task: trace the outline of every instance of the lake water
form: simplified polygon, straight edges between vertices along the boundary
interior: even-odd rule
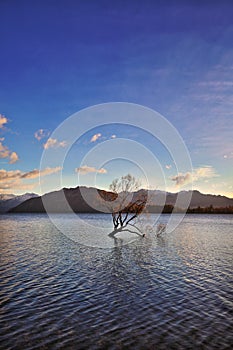
[[[1,281],[0,344],[1,349],[144,349],[229,349],[233,347],[232,280],[233,215],[188,215],[173,233],[166,233],[160,237],[149,235],[144,238],[137,236],[129,245],[122,245],[122,239],[113,239],[115,247],[107,249],[88,247],[73,241],[56,229],[46,215],[18,215],[1,215],[0,223],[1,260],[0,275]],[[110,224],[110,217],[106,215],[91,215],[88,219],[98,226],[99,222]],[[160,219],[165,222],[169,216],[163,215]],[[67,220],[61,216],[61,220]]]

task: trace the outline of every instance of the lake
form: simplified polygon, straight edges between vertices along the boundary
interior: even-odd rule
[[[233,308],[232,277],[233,215],[187,215],[179,226],[172,233],[166,233],[159,237],[151,234],[143,238],[135,236],[125,244],[121,239],[112,240],[114,246],[106,249],[86,246],[72,240],[58,230],[44,214],[0,215],[1,266],[0,271],[1,284],[0,339],[0,349],[144,349],[230,349],[233,345]],[[98,225],[111,225],[111,218],[107,215],[82,215],[98,229]],[[162,215],[160,220],[166,224],[169,215]],[[67,217],[60,214],[60,220],[66,223]],[[77,231],[82,230],[76,226]]]

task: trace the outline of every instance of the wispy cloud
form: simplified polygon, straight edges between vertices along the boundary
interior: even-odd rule
[[[63,168],[59,167],[56,167],[52,168],[48,167],[42,170],[35,169],[29,172],[22,174],[21,178],[24,179],[32,179],[37,178],[43,176],[49,175],[57,172],[61,170]]]
[[[0,129],[4,127],[5,124],[8,123],[8,120],[4,115],[0,114]]]
[[[202,87],[207,87],[211,88],[220,89],[228,88],[233,86],[233,81],[227,81],[217,80],[214,80],[210,81],[205,81],[199,82],[199,84],[198,85]]]
[[[96,173],[103,174],[107,173],[107,170],[103,168],[97,169],[94,167],[92,167],[85,165],[75,169],[76,172],[82,174],[80,175],[85,175],[89,173]]]
[[[36,169],[28,172],[23,172],[20,170],[8,171],[4,169],[0,169],[0,182],[2,181],[16,179],[16,178],[21,179],[32,179],[37,178],[40,176],[44,176],[52,174],[57,172],[61,170],[63,168],[59,167],[56,167],[52,168],[48,167],[42,170]]]
[[[179,175],[173,176],[172,175],[171,180],[175,182],[176,186],[183,186],[192,182],[196,182],[200,180],[216,177],[218,176],[218,175],[215,170],[212,166],[203,166],[205,167],[201,167],[194,169],[195,170],[191,173],[192,172],[182,173],[177,174]]]
[[[98,134],[93,135],[90,141],[91,142],[95,142],[103,135],[100,133],[96,133]]]
[[[44,138],[48,137],[50,132],[48,130],[42,129],[37,130],[34,134],[34,137],[39,141]]]
[[[194,181],[198,181],[199,179],[206,178],[210,178],[217,177],[218,175],[215,170],[212,166],[203,166],[205,167],[201,167],[194,169],[193,176]]]
[[[44,145],[43,144],[44,149],[54,148],[65,147],[67,146],[67,142],[65,141],[58,141],[58,140],[53,138],[49,138]]]
[[[27,172],[23,172],[19,170],[9,171],[8,171],[4,169],[0,169],[0,190],[5,191],[15,190],[15,189],[19,190],[23,190],[30,189],[34,188],[37,184],[27,184],[22,181],[25,180],[29,180],[38,178],[40,176],[44,176],[48,175],[53,174],[61,170],[61,167],[57,167],[51,168],[49,167],[42,170],[35,169],[31,171]]]
[[[25,184],[20,181],[21,180],[16,180],[14,181],[2,183],[0,181],[0,191],[3,193],[11,193],[15,191],[30,191],[34,189],[34,188],[38,185],[33,183],[31,184]]]

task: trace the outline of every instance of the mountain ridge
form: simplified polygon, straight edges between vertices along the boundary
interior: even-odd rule
[[[6,194],[0,194],[0,214],[3,214],[7,212],[12,208],[13,208],[22,203],[28,199],[37,197],[38,195],[34,193],[26,193],[22,195]]]
[[[74,212],[86,213],[84,212],[92,213],[105,212],[104,206],[107,206],[108,202],[114,199],[115,194],[110,191],[107,191],[91,187],[82,186],[78,186],[74,188],[65,188],[47,193],[42,196],[38,196],[30,198],[16,206],[9,209],[9,213],[44,213],[45,211],[43,203],[44,198],[48,203],[47,211],[56,213],[69,212],[71,207]],[[183,191],[175,193],[168,192],[157,190],[149,190],[141,189],[133,193],[133,196],[137,196],[142,191],[146,191],[148,194],[148,205],[153,206],[162,207],[165,205],[169,206],[174,206],[176,202],[178,194],[179,194],[180,203],[186,203],[191,195],[191,200],[189,208],[202,207],[228,207],[233,206],[233,199],[229,198],[225,196],[208,194],[204,194],[196,190],[192,191]],[[104,203],[99,201],[99,197],[107,199]],[[63,200],[65,195],[67,202]],[[88,200],[84,200],[83,195]]]

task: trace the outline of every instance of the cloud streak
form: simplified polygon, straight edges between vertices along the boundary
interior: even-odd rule
[[[38,184],[29,184],[22,182],[25,180],[29,180],[38,178],[42,176],[45,176],[53,174],[61,170],[63,168],[59,167],[56,167],[52,168],[48,167],[42,170],[36,169],[28,172],[23,172],[19,170],[9,171],[8,171],[4,169],[0,169],[0,190],[3,191],[9,191],[13,189],[21,190],[25,190],[32,189]]]
[[[56,167],[52,168],[48,167],[42,170],[35,169],[29,172],[22,174],[21,178],[24,179],[33,179],[44,176],[52,174],[57,172],[61,170],[63,168],[59,167]]]
[[[218,89],[229,88],[233,87],[233,81],[228,81],[216,80],[214,81],[204,81],[199,83],[199,86],[204,87],[208,87]]]
[[[106,174],[107,172],[107,170],[103,168],[97,169],[94,167],[92,167],[85,165],[75,169],[76,172],[82,175],[85,175],[89,173],[93,173]]]

